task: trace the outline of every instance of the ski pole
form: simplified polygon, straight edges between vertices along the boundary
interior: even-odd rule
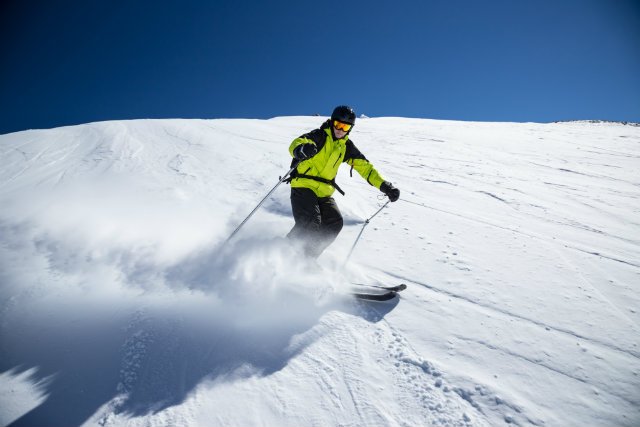
[[[250,213],[237,227],[225,241],[224,244],[225,246],[234,236],[263,204],[277,188],[281,184],[286,181],[289,176],[297,167],[297,161],[293,166],[278,182],[268,193],[258,204]]]
[[[386,200],[388,201],[377,211],[369,218],[365,221],[359,233],[352,246],[350,251],[343,264],[343,268],[346,265],[350,258],[365,228],[373,218],[385,208],[390,202],[390,200]]]

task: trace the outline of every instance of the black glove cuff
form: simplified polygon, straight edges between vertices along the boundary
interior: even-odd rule
[[[393,184],[387,181],[384,181],[381,185],[379,190],[386,194],[391,190],[394,189]]]

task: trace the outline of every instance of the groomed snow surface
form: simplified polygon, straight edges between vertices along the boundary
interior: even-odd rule
[[[397,118],[359,119],[351,138],[383,176],[402,190],[400,201],[391,204],[369,223],[346,269],[340,268],[365,220],[383,204],[382,194],[344,166],[337,180],[348,195],[334,195],[346,220],[342,234],[319,260],[320,268],[307,263],[284,237],[292,225],[288,186],[283,184],[227,246],[222,242],[289,168],[288,145],[293,138],[322,124],[323,117],[284,117],[267,120],[150,120],[107,122],[0,135],[0,425],[21,426],[582,426],[640,426],[640,127],[613,123],[516,124],[456,122]],[[349,282],[409,285],[399,298],[387,304],[358,302],[347,296]]]

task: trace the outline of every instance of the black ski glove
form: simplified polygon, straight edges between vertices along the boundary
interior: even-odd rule
[[[394,202],[398,200],[400,195],[400,190],[394,187],[393,184],[387,181],[385,181],[380,185],[380,190],[388,196],[390,201]]]
[[[307,144],[302,144],[296,147],[293,151],[294,157],[300,161],[305,160],[314,156],[318,151],[315,145],[311,143],[305,143]]]

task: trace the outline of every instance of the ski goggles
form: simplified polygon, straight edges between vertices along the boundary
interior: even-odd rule
[[[347,132],[352,128],[352,125],[335,120],[334,119],[333,125],[335,129],[340,130]]]

